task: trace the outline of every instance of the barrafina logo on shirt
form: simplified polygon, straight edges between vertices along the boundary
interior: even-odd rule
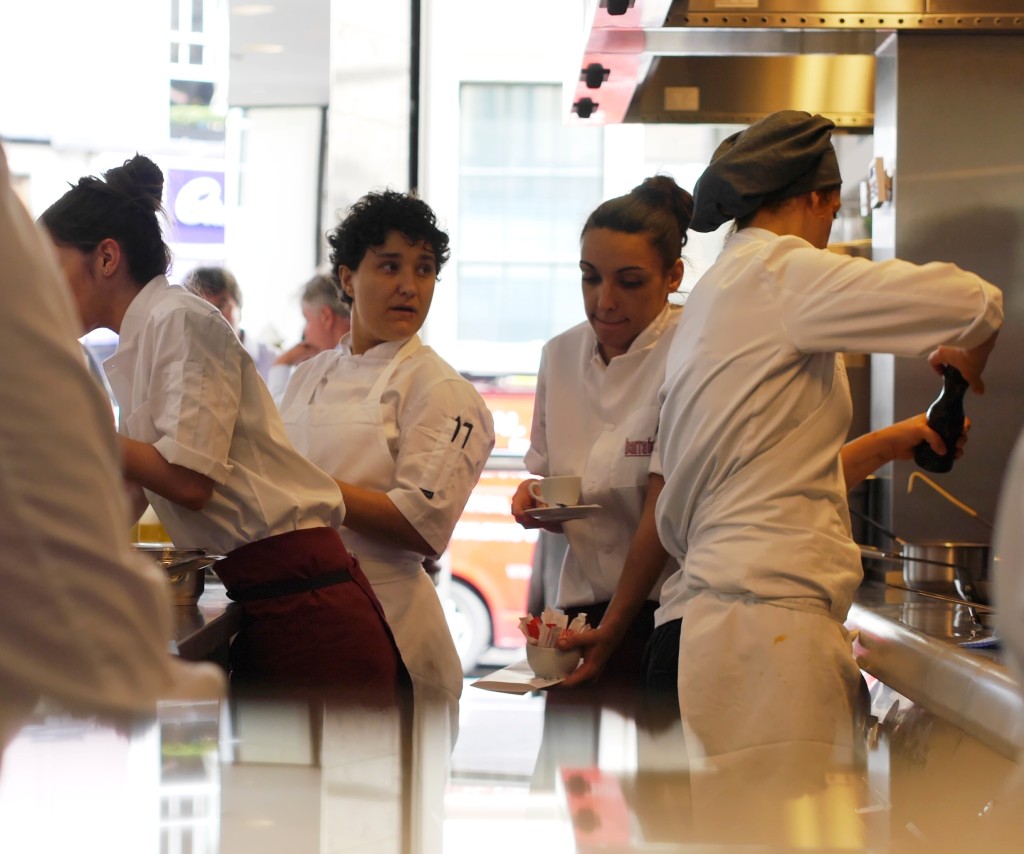
[[[624,457],[651,457],[655,442],[654,438],[636,439],[632,439],[626,438],[625,443]]]

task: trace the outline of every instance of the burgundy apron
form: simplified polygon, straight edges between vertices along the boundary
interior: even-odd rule
[[[242,626],[230,647],[232,688],[310,691],[374,705],[394,705],[399,699],[399,689],[409,685],[409,678],[382,609],[355,558],[349,554],[336,530],[325,527],[300,530],[273,536],[235,549],[215,566],[215,571],[224,583],[229,597],[243,606]]]

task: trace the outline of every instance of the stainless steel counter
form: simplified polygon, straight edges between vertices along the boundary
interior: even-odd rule
[[[226,665],[227,646],[232,636],[239,630],[241,618],[241,608],[227,597],[224,587],[219,581],[207,579],[204,592],[196,605],[179,605],[175,607],[174,639],[179,657],[190,660],[213,660]]]
[[[1024,745],[1024,701],[1014,676],[1002,662],[999,647],[973,649],[960,644],[983,641],[992,635],[993,615],[984,610],[876,582],[868,582],[859,590],[846,625],[859,633],[854,649],[862,669],[890,687],[1009,758],[1015,757],[1019,746]]]

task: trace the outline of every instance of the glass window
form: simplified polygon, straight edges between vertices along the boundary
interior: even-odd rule
[[[579,234],[586,216],[602,200],[602,130],[565,126],[561,116],[561,88],[556,84],[492,84],[464,83],[461,90],[458,338],[510,342],[545,340],[583,319],[578,268]]]
[[[170,0],[172,17],[170,79],[170,135],[174,138],[220,140],[224,139],[224,122],[228,49],[226,28],[217,27],[219,13],[222,20],[227,11],[221,0]]]

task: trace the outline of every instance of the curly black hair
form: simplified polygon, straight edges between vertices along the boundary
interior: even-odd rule
[[[432,248],[438,273],[450,257],[448,234],[437,225],[437,217],[428,204],[416,196],[388,189],[380,192],[367,193],[350,207],[344,219],[326,235],[331,249],[330,259],[333,278],[337,278],[340,266],[355,270],[360,265],[368,249],[384,244],[390,231],[398,231],[413,243],[424,242]],[[342,298],[351,303],[351,298],[342,291]]]

